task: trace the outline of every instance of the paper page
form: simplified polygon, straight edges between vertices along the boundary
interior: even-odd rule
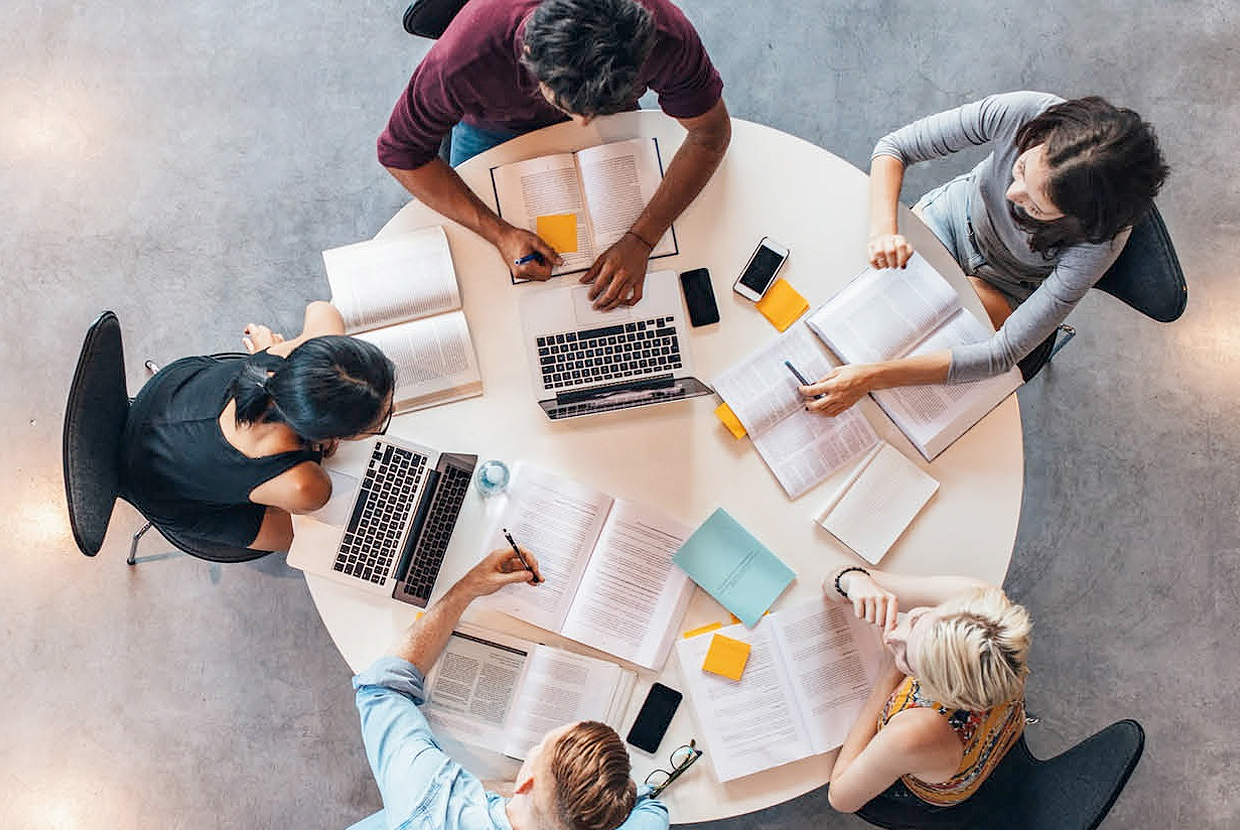
[[[874,398],[926,458],[931,460],[1019,387],[1022,382],[1018,368],[1014,368],[1006,374],[969,383],[898,387],[874,392]],[[916,347],[912,355],[950,348],[955,345],[979,341],[991,335],[989,329],[970,312],[962,310]]]
[[[607,721],[612,706],[615,689],[625,671],[616,664],[537,644],[528,657],[526,670],[509,723],[509,733],[504,745],[504,753],[522,760],[531,748],[538,743],[548,731],[583,720]]]
[[[820,596],[784,609],[769,619],[789,673],[794,696],[810,737],[813,753],[827,752],[841,745],[864,705],[886,659],[879,628],[856,618],[850,604],[832,602]]]
[[[558,154],[500,166],[491,170],[499,215],[511,224],[536,232],[538,216],[574,214],[578,217],[577,228],[577,252],[559,252],[565,262],[553,271],[558,274],[587,268],[594,262],[589,240],[589,231],[575,159],[572,154]]]
[[[884,441],[875,456],[834,505],[818,519],[821,525],[869,562],[876,564],[888,551],[938,489],[938,482],[889,444]]]
[[[513,466],[513,475],[496,520],[487,534],[480,557],[496,549],[510,547],[501,530],[506,527],[519,546],[532,552],[537,557],[544,582],[538,585],[520,584],[507,586],[491,596],[480,599],[480,603],[551,631],[560,631],[582,575],[611,506],[611,498],[606,494],[522,462]]]
[[[707,756],[720,782],[725,782],[806,757],[814,753],[811,740],[796,709],[795,698],[787,672],[780,659],[769,620],[765,620],[751,631],[739,625],[728,626],[713,632],[677,641],[677,648],[682,674]],[[702,671],[701,667],[715,632],[751,644],[751,651],[740,682]]]
[[[565,636],[658,672],[662,667],[694,589],[688,575],[673,565],[673,556],[692,532],[692,528],[655,510],[631,502],[617,501],[612,507],[561,631]]]
[[[833,366],[810,330],[804,325],[798,323],[717,376],[714,381],[716,391],[732,410],[751,437],[771,428],[777,423],[797,411],[804,412],[805,400],[797,390],[799,383],[783,362],[788,361],[808,380],[815,381],[828,373]]]
[[[445,734],[464,742],[493,749],[503,745],[507,731],[505,727],[527,659],[528,648],[521,648],[492,639],[489,633],[470,634],[463,631],[454,631],[428,679],[428,701],[424,709],[429,720]]]
[[[956,291],[923,257],[915,253],[904,269],[866,269],[809,318],[809,325],[846,363],[872,363],[904,356],[924,337],[961,307]]]
[[[770,429],[753,437],[754,445],[789,497],[795,499],[874,446],[878,441],[877,435],[858,407],[853,407],[834,417],[807,411],[802,406]]]
[[[482,394],[481,379],[474,348],[464,313],[459,310],[449,313],[361,333],[357,336],[378,346],[393,362],[396,368],[395,398],[399,412],[422,408],[473,394]]]
[[[606,144],[578,151],[577,159],[587,212],[589,213],[595,250],[601,252],[618,240],[630,229],[654,194],[663,179],[655,139],[640,138]],[[669,231],[655,244],[651,257],[673,253],[675,249],[672,235]]]
[[[381,240],[370,240],[323,251],[323,256],[333,303],[343,316],[347,333],[354,333],[459,308],[461,300],[446,234],[440,225]]]

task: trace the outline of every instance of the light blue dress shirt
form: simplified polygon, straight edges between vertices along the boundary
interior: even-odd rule
[[[353,679],[366,753],[383,800],[385,809],[352,826],[351,830],[512,830],[505,811],[506,798],[485,791],[480,781],[442,751],[419,707],[425,700],[423,675],[413,664],[395,657],[382,657]],[[639,787],[637,805],[619,830],[666,830],[670,826],[666,806],[648,796],[649,788]]]

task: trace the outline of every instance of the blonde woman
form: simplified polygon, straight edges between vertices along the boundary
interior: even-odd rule
[[[917,577],[849,566],[828,576],[823,588],[828,597],[851,603],[857,616],[881,627],[893,662],[876,686],[841,749],[832,772],[828,796],[833,808],[852,813],[883,792],[896,799],[914,798],[938,807],[956,806],[973,794],[1023,732],[1024,720],[1024,685],[1031,624],[1024,608],[1009,601],[1001,589],[965,577]],[[897,613],[905,607],[910,610],[897,620]]]

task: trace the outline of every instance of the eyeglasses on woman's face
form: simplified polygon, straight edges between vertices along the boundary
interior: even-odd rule
[[[646,777],[645,783],[652,788],[651,797],[657,798],[666,788],[686,771],[703,754],[702,750],[697,749],[695,740],[691,740],[688,744],[682,745],[673,750],[670,756],[670,770],[660,768],[653,771]]]

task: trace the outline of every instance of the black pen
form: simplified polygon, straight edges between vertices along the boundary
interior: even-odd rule
[[[785,359],[784,364],[789,370],[800,384],[804,386],[808,386],[812,383],[804,377],[789,361]],[[814,395],[814,399],[819,399],[826,396],[823,394]]]
[[[533,584],[540,584],[542,580],[529,564],[522,553],[511,535],[506,528],[502,528],[502,533],[525,568],[528,571],[533,575]]]

